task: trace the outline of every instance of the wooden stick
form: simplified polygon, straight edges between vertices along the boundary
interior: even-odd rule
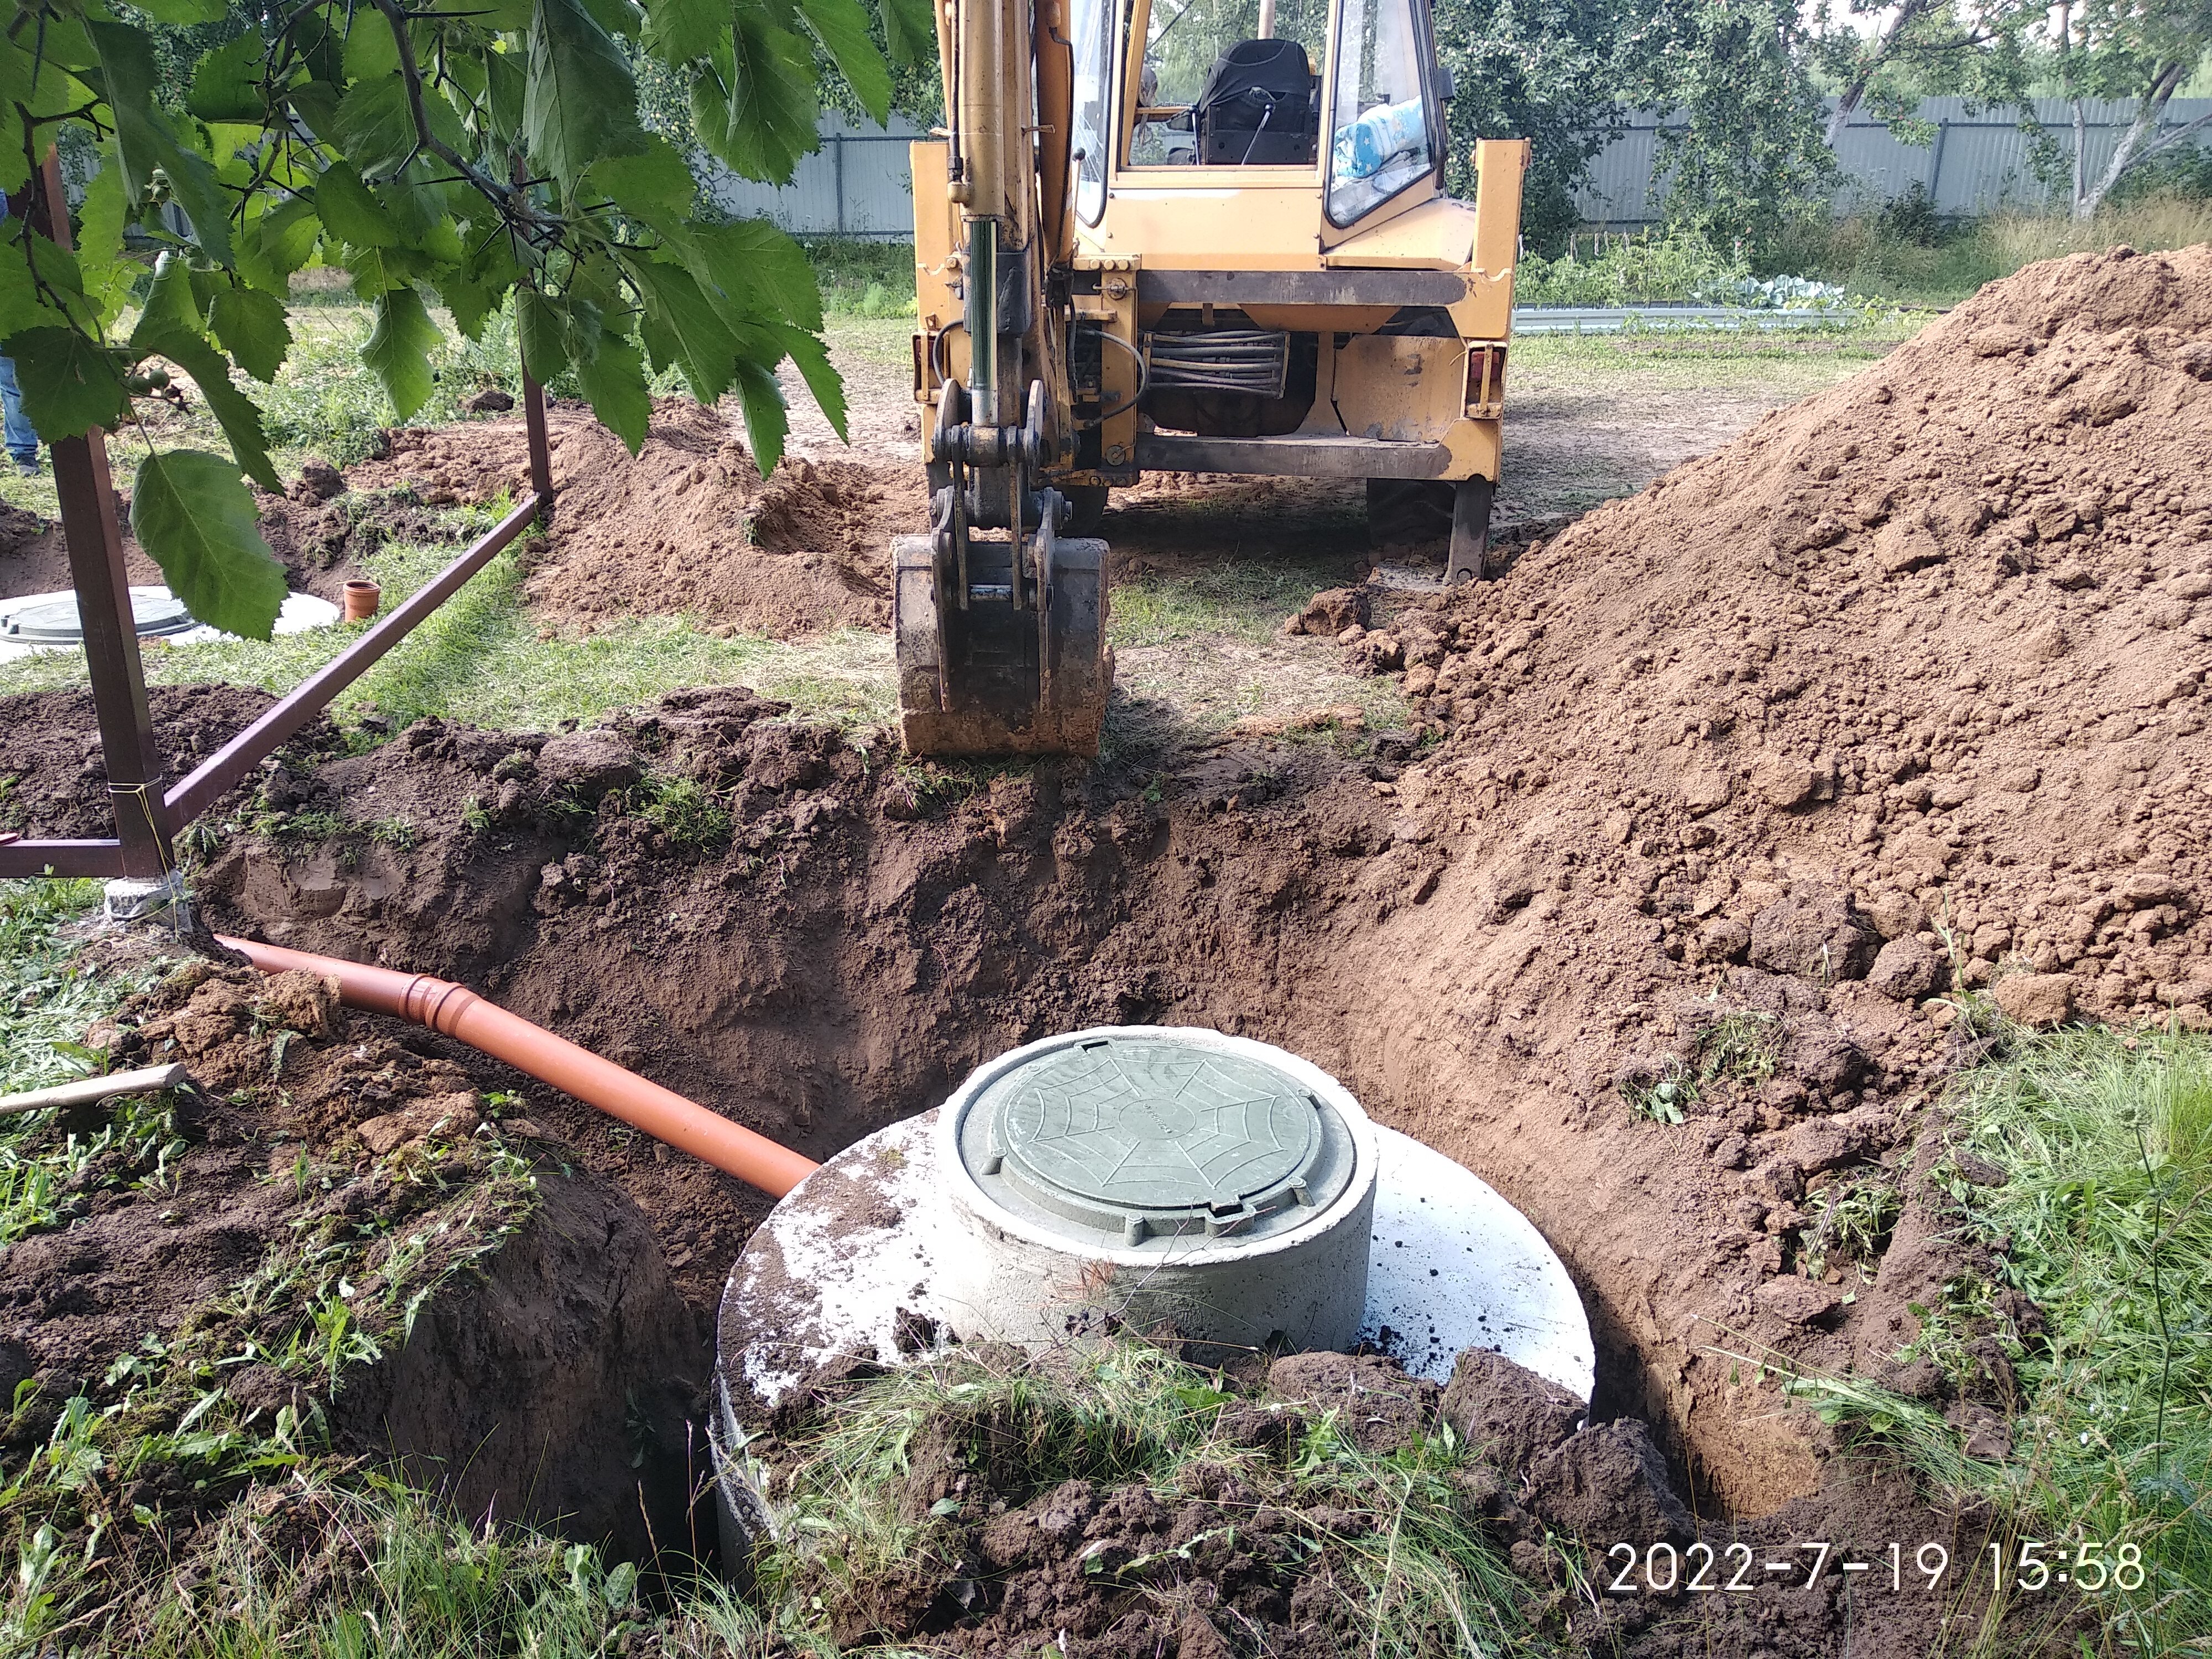
[[[186,1066],[180,1062],[83,1079],[40,1090],[0,1097],[0,1115],[96,1103],[116,1096],[194,1085]]]

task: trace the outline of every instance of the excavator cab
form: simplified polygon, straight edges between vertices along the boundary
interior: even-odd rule
[[[945,137],[913,146],[918,301],[914,361],[933,495],[932,532],[894,544],[902,742],[920,754],[1095,753],[1110,688],[1106,547],[1092,537],[1110,491],[1154,471],[1364,479],[1376,538],[1444,541],[1448,581],[1483,576],[1497,471],[1525,143],[1480,143],[1474,204],[1445,194],[1447,76],[1436,61],[1427,0],[938,0],[949,126]]]

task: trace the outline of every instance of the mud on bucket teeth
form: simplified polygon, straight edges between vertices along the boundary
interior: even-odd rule
[[[971,542],[967,605],[958,603],[958,580],[931,536],[894,538],[894,621],[902,747],[920,756],[1095,755],[1098,749],[1114,664],[1105,641],[1107,545],[1103,540],[1039,535],[1033,544],[1040,602],[1017,610],[1012,599],[1011,543]]]

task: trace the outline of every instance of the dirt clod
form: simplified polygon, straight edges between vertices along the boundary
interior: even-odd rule
[[[1639,1545],[1659,1540],[1684,1541],[1696,1534],[1696,1524],[1673,1491],[1664,1462],[1644,1423],[1625,1419],[1582,1430],[1538,1459],[1528,1472],[1534,1486],[1528,1506],[1547,1521],[1585,1538],[1631,1540]]]

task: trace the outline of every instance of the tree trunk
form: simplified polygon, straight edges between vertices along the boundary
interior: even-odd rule
[[[1838,105],[1828,117],[1824,141],[1832,151],[1838,145],[1851,116],[1861,104],[1878,70],[1887,60],[1908,27],[1926,9],[1930,0],[1905,0],[1887,27],[1882,31],[1869,53],[1861,59],[1856,72],[1839,96]]]
[[[2078,220],[2087,216],[2083,210],[2087,133],[2083,100],[2078,95],[2071,99],[2073,139],[2072,172],[2069,194],[2072,216]]]
[[[2084,161],[2080,100],[2075,101],[2076,143],[2074,218],[2083,222],[2094,217],[2105,199],[2129,170],[2154,152],[2151,142],[2172,94],[2190,66],[2178,60],[2156,65],[2152,83],[2139,100],[2136,116],[2121,138],[2096,184],[2085,192],[2082,181]]]
[[[1862,99],[1866,85],[1865,79],[1859,79],[1846,87],[1839,96],[1836,106],[1828,116],[1824,140],[1829,149],[1836,149],[1848,124]]]

